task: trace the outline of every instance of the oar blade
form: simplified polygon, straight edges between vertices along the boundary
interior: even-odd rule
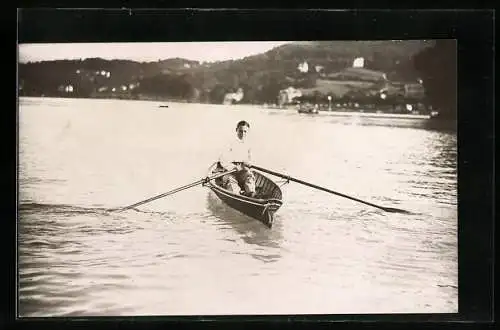
[[[405,210],[397,208],[393,208],[385,207],[382,209],[387,212],[393,213],[408,214],[412,214],[412,212]]]

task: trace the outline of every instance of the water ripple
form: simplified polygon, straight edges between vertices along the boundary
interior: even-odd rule
[[[21,316],[76,316],[241,314],[362,313],[427,313],[456,312],[458,303],[456,135],[407,123],[353,123],[327,117],[307,117],[279,112],[274,115],[245,106],[227,109],[222,105],[173,104],[168,111],[158,111],[156,102],[103,100],[37,99],[20,109],[20,199],[18,223],[19,247],[19,309]],[[276,215],[272,229],[228,207],[204,187],[199,186],[124,212],[119,207],[140,199],[203,178],[218,149],[234,132],[220,127],[233,127],[242,117],[251,122],[260,165],[381,206],[402,208],[412,213],[406,214],[393,213],[292,182],[282,187],[284,203]],[[270,138],[271,132],[279,132],[279,138]]]

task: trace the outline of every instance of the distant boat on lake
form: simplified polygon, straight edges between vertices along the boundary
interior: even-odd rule
[[[313,114],[318,114],[319,112],[319,108],[317,104],[313,106],[310,104],[301,104],[298,109],[298,113]]]

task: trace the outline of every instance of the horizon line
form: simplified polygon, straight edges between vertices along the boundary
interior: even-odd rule
[[[212,42],[147,42],[79,43],[64,43],[18,44],[18,62],[21,63],[66,60],[83,60],[93,58],[101,58],[105,60],[121,60],[148,63],[152,63],[176,58],[206,63],[221,62],[242,59],[247,57],[261,54],[293,41],[216,41]]]

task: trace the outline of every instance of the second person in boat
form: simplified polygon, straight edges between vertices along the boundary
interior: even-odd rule
[[[238,171],[227,175],[222,178],[223,187],[238,195],[242,190],[245,196],[255,197],[255,177],[253,173],[250,169],[252,154],[251,147],[247,139],[247,136],[250,128],[250,124],[244,120],[237,122],[236,129],[236,137],[222,153],[219,158],[219,166],[227,171],[235,169]]]

